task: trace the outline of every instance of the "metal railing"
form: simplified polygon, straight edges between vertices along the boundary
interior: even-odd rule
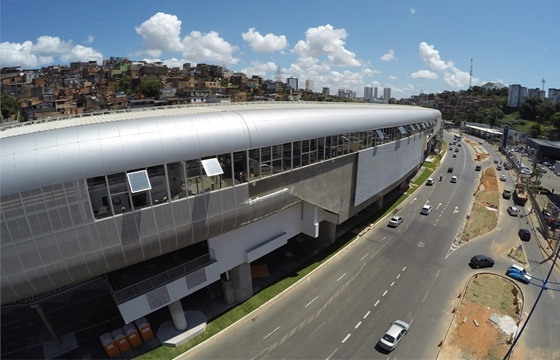
[[[204,267],[216,261],[212,249],[209,253],[201,256],[161,273],[148,278],[116,291],[112,291],[115,300],[117,304],[123,303],[133,298],[137,297],[180,278],[186,275]]]

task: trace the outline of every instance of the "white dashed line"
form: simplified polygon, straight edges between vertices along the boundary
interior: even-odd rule
[[[406,270],[406,266],[404,267],[403,267],[402,271],[404,272]]]
[[[370,253],[366,253],[361,259],[362,260],[368,256],[369,254]]]
[[[347,335],[342,341],[342,343],[345,343],[347,339],[351,336],[351,334],[347,334]]]
[[[370,312],[369,310],[364,316],[363,318],[365,319],[369,316]]]
[[[361,325],[361,321],[359,322],[355,325],[355,329],[356,329]]]
[[[393,286],[395,282],[392,282],[390,286],[392,287]]]
[[[319,296],[316,297],[310,301],[310,302],[305,305],[305,307],[307,307],[315,301]]]
[[[271,335],[280,328],[278,327],[264,337],[263,340],[270,336]]]
[[[337,352],[338,348],[337,348],[325,359],[328,360]]]
[[[381,300],[377,300],[375,304],[374,303],[374,307],[376,307],[380,301]]]
[[[384,297],[388,292],[386,289],[382,296]]]
[[[343,275],[339,277],[336,281],[338,282],[339,281],[345,276],[346,276],[346,273],[343,274]]]
[[[401,275],[400,273],[399,273],[396,278],[399,279]]]

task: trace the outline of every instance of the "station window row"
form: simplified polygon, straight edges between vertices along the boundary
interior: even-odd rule
[[[243,184],[309,165],[394,141],[429,130],[435,126],[435,121],[392,127],[291,142],[212,156],[200,159],[192,159],[95,177],[86,179],[94,216],[96,220],[151,206],[156,206],[177,200]]]

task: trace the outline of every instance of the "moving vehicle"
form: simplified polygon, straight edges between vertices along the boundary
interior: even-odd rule
[[[528,274],[524,268],[516,264],[513,264],[507,269],[506,274],[508,276],[515,279],[520,281],[526,284],[530,283],[531,279],[532,279],[532,275]]]
[[[509,163],[505,163],[504,165],[504,169],[507,170],[508,170],[512,169],[512,165]]]
[[[453,167],[449,167],[447,171],[448,173],[452,173],[453,171]]]
[[[512,216],[518,216],[518,212],[519,212],[517,208],[513,206],[509,206],[507,209],[508,214]]]
[[[470,266],[477,269],[480,268],[493,267],[494,263],[494,260],[490,257],[480,254],[482,255],[477,255],[473,256],[470,260]]]
[[[427,204],[425,204],[422,208],[420,213],[424,215],[428,215],[432,210],[432,206]]]
[[[500,171],[502,170],[502,166],[501,165],[497,165],[496,168],[499,172]]]
[[[481,171],[481,166],[480,165],[476,165],[475,170],[476,171]]]
[[[514,204],[520,206],[524,206],[526,203],[528,199],[526,192],[525,185],[524,183],[518,182],[515,186],[515,188],[512,194],[513,198]]]
[[[390,351],[394,350],[396,346],[399,342],[407,333],[411,325],[401,320],[397,320],[392,323],[390,327],[381,338],[378,343],[379,346],[384,349]]]
[[[388,226],[393,227],[397,227],[402,223],[404,219],[400,216],[393,216],[389,221],[389,222]]]
[[[426,182],[426,185],[433,185],[434,183],[434,179],[432,178],[428,178]]]
[[[520,229],[518,232],[518,234],[521,240],[525,241],[529,241],[531,238],[531,233],[529,229]]]
[[[511,190],[507,189],[504,189],[502,195],[504,199],[510,199],[512,197],[512,193]]]
[[[452,176],[451,179],[451,183],[457,183],[458,178],[456,177],[458,176]]]
[[[500,180],[505,182],[506,180],[506,176],[507,175],[503,174],[500,176]]]
[[[457,157],[457,154],[455,153],[453,153],[452,157],[455,158]]]

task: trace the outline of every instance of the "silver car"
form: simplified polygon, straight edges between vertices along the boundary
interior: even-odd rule
[[[392,323],[390,327],[385,333],[378,343],[379,346],[384,349],[390,351],[394,350],[394,349],[404,335],[406,335],[410,327],[409,324],[401,320],[397,320]]]
[[[396,227],[400,225],[403,221],[403,218],[400,216],[393,216],[389,221],[389,222],[388,226],[392,227]]]

